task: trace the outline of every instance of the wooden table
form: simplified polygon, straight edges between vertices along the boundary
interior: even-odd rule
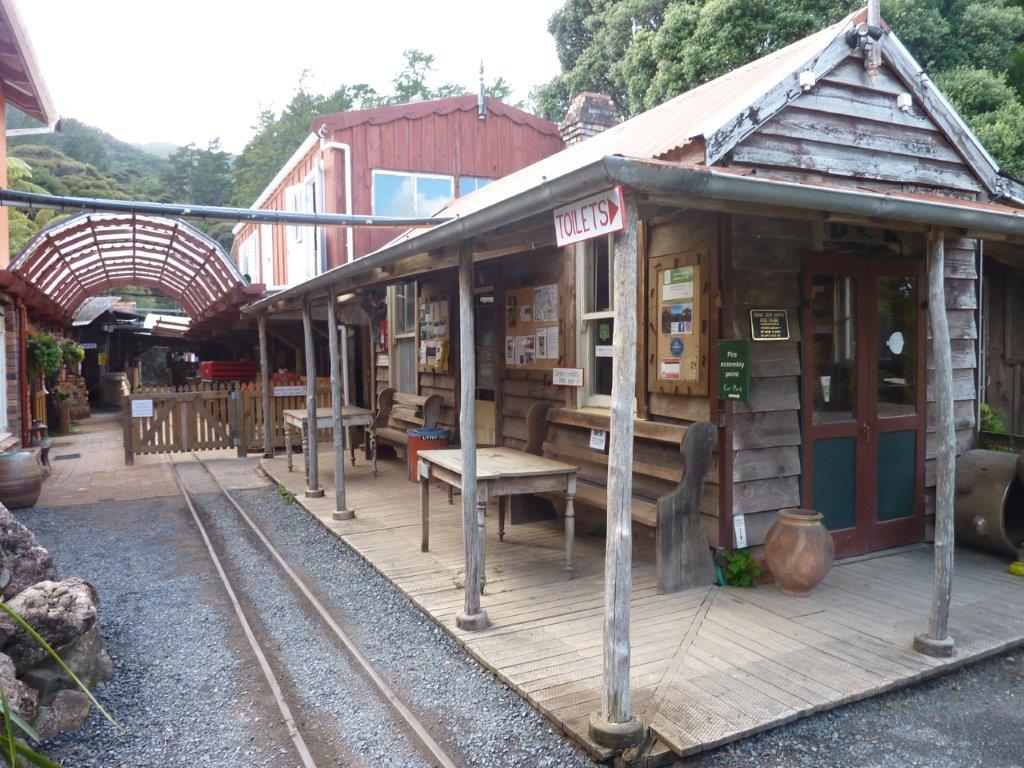
[[[574,504],[578,467],[509,448],[489,447],[477,449],[477,507],[481,549],[484,541],[486,507],[490,498],[498,498],[499,522],[499,540],[503,540],[505,531],[505,518],[512,495],[533,493],[562,492],[566,500],[565,525],[566,570],[571,574],[573,566]],[[462,488],[462,449],[423,450],[418,453],[418,474],[421,492],[421,551],[429,551],[429,485],[431,478],[435,477],[453,487]]]
[[[348,431],[354,427],[366,427],[372,456],[374,476],[378,474],[377,453],[373,414],[370,410],[351,405],[342,407],[342,425],[345,430],[351,453],[351,463],[355,466],[355,445]],[[292,427],[299,428],[308,481],[308,459],[310,447],[307,409],[301,409],[288,409],[283,411],[285,446],[288,471],[292,471]],[[320,429],[333,428],[333,408],[328,406],[316,409],[316,426],[313,433]],[[312,444],[315,450],[316,441],[314,437]]]

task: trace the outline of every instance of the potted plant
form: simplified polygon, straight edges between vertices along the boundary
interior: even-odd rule
[[[68,372],[80,373],[80,366],[85,356],[85,350],[81,347],[72,339],[63,339],[58,342],[62,357],[62,361]]]

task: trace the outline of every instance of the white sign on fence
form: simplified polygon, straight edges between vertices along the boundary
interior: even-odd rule
[[[154,416],[153,399],[136,399],[131,401],[131,416],[134,418],[150,418]]]
[[[286,397],[303,396],[307,394],[307,387],[304,385],[290,385],[286,386],[274,386],[273,393],[275,397]]]
[[[607,443],[607,431],[596,429],[591,429],[590,435],[589,448],[600,451],[605,451]]]
[[[624,197],[621,187],[616,187],[555,209],[553,213],[557,244],[559,247],[624,230],[626,225]]]
[[[581,387],[584,385],[584,368],[554,368],[552,381],[554,386]]]

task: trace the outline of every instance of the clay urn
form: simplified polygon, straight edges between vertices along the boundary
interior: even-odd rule
[[[19,509],[34,506],[40,494],[43,477],[43,470],[37,451],[19,450],[14,452],[0,453],[0,502],[10,509]]]
[[[765,556],[769,568],[785,594],[804,598],[822,581],[832,568],[835,552],[831,534],[822,524],[822,515],[815,511],[795,508],[780,511],[778,520],[768,532],[765,542]]]

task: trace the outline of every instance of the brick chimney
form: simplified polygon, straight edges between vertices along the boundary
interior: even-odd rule
[[[565,119],[559,126],[561,136],[567,147],[575,145],[617,124],[620,120],[617,108],[609,96],[593,92],[584,92],[575,97],[568,108]]]

